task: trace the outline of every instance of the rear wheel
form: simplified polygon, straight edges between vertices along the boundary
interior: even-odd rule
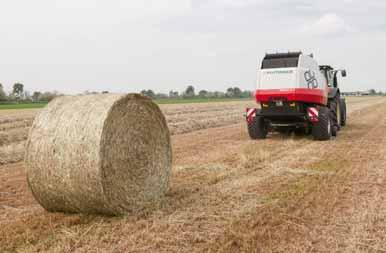
[[[264,120],[264,118],[260,116],[256,116],[253,120],[252,122],[248,123],[248,129],[249,135],[251,139],[265,139],[268,133],[268,129],[267,125]]]
[[[331,112],[329,108],[325,107],[321,107],[319,111],[318,121],[312,128],[312,134],[315,140],[328,140],[331,138],[332,134],[332,130],[333,126],[331,118]]]
[[[329,102],[329,106],[331,113],[331,120],[333,124],[332,127],[333,125],[332,131],[333,129],[333,136],[336,136],[338,130],[339,132],[340,128],[340,127],[342,123],[342,107],[341,100],[339,94]]]
[[[341,126],[345,126],[346,124],[347,111],[346,107],[346,103],[344,98],[340,99],[341,117],[341,122],[340,124]]]

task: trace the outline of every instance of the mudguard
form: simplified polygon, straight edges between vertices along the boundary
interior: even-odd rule
[[[329,88],[328,97],[330,99],[335,98],[338,93],[340,93],[339,88],[331,88],[333,87]]]

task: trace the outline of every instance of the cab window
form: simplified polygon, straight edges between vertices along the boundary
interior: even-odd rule
[[[298,66],[298,63],[299,57],[284,57],[282,58],[265,58],[262,63],[262,69],[283,68],[287,68],[296,67]]]

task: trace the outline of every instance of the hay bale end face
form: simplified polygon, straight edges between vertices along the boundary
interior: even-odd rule
[[[158,204],[168,189],[172,158],[170,136],[166,121],[158,106],[149,99],[137,94],[122,95],[118,94],[100,94],[98,95],[72,96],[65,96],[54,99],[35,119],[28,137],[25,159],[28,183],[35,198],[46,210],[77,213],[96,213],[112,215],[120,215],[128,213],[135,213],[144,209]]]

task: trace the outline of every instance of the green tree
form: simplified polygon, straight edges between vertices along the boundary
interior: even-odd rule
[[[208,91],[206,90],[200,90],[198,94],[200,96],[198,97],[205,98],[208,96]]]
[[[213,97],[218,98],[222,98],[226,96],[226,94],[224,92],[216,91],[214,92],[213,93]]]
[[[253,93],[250,91],[243,91],[241,95],[242,98],[252,98]]]
[[[234,87],[233,90],[233,97],[240,98],[242,93],[241,89],[237,87]]]
[[[172,98],[178,98],[179,97],[179,93],[180,92],[171,90],[170,92],[169,90],[169,97]]]
[[[39,97],[39,101],[46,101],[48,102],[55,98],[56,97],[61,95],[57,92],[55,91],[53,92],[47,92],[41,93]]]
[[[32,99],[34,102],[38,102],[40,100],[42,93],[38,91],[34,91],[36,92],[33,92],[32,97]]]
[[[19,100],[22,98],[24,90],[24,85],[20,83],[16,83],[13,85],[13,89],[12,93],[18,101]]]
[[[158,93],[154,96],[158,99],[163,99],[168,98],[168,95],[164,93]]]
[[[231,87],[227,89],[226,93],[226,97],[233,97],[234,95],[234,89]]]
[[[195,88],[191,85],[187,87],[184,94],[184,97],[189,98],[193,98],[195,95]]]
[[[5,92],[2,84],[0,82],[0,101],[5,101],[7,100],[7,96]]]
[[[156,95],[153,90],[149,90],[151,89],[147,90],[142,90],[141,93],[142,95],[147,96],[154,99],[156,96]]]

